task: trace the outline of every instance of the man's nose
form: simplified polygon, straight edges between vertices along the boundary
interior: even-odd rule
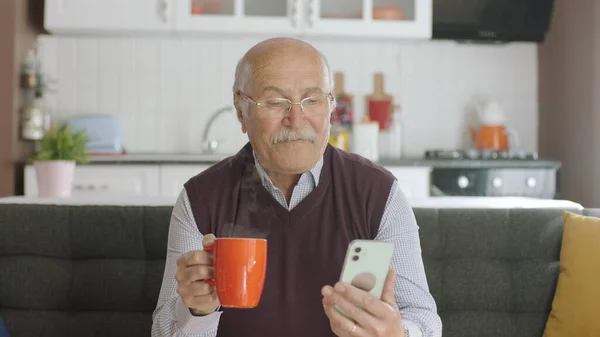
[[[292,127],[296,127],[303,126],[303,125],[305,119],[305,115],[300,105],[301,104],[292,104],[290,109],[286,114],[286,115],[284,119],[284,124],[287,126]]]

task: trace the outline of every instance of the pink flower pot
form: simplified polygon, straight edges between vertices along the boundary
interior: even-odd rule
[[[55,197],[66,198],[71,196],[72,187],[75,165],[76,165],[75,161],[52,160],[50,161],[35,161],[34,164],[38,189],[38,195],[41,197]]]

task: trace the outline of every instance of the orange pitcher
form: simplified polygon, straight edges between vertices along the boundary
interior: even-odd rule
[[[508,150],[508,136],[505,127],[502,125],[483,125],[476,131],[473,127],[469,127],[471,134],[473,140],[478,150]]]

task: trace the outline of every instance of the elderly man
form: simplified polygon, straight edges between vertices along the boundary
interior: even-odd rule
[[[236,154],[192,178],[186,184],[174,207],[170,227],[165,272],[159,300],[153,316],[152,336],[289,336],[390,337],[441,336],[441,322],[433,299],[429,292],[421,256],[418,228],[412,210],[399,189],[393,175],[383,168],[359,156],[345,152],[328,145],[331,112],[335,104],[332,94],[332,73],[324,57],[308,43],[288,38],[276,38],[261,42],[250,49],[239,62],[235,76],[234,101],[242,131],[248,134],[249,143]],[[212,256],[202,250],[204,245],[212,245],[215,236],[235,236],[264,237],[268,239],[268,265],[264,289],[259,306],[253,309],[221,308],[214,288],[202,281],[213,277]],[[351,285],[338,283],[347,245],[354,239],[371,239],[391,242],[396,246],[381,300],[374,298],[366,292]],[[335,309],[336,304],[352,318],[347,318]]]

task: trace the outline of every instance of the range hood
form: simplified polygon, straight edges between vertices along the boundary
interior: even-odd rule
[[[549,29],[554,7],[554,0],[433,0],[433,15],[432,38],[436,40],[454,40],[477,43],[537,42],[543,42]]]

